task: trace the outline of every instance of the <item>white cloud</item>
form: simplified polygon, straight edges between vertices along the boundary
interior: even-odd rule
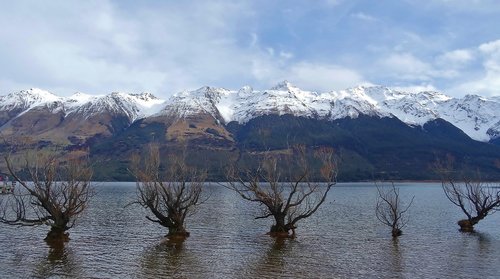
[[[354,70],[338,65],[304,61],[294,63],[290,63],[286,60],[280,60],[267,56],[254,60],[252,64],[252,74],[261,86],[265,86],[258,89],[265,89],[275,85],[276,83],[284,80],[288,80],[302,89],[323,92],[334,90],[339,90],[363,84],[370,84],[360,73]]]
[[[305,62],[294,64],[288,71],[285,71],[285,77],[301,88],[318,91],[319,92],[324,92],[332,90],[338,90],[359,85],[366,82],[362,76],[357,72],[351,69],[345,68],[337,65],[321,64]]]
[[[279,56],[284,59],[290,59],[294,57],[293,53],[284,51],[280,51],[280,52]]]
[[[474,55],[472,51],[465,49],[457,49],[459,50],[455,50],[447,52],[441,55],[437,58],[437,63],[443,66],[452,67],[461,67],[465,65],[466,63],[470,62],[474,59]]]
[[[430,76],[439,78],[443,78],[453,82],[457,80],[461,80],[464,74],[464,69],[470,67],[470,64],[474,62],[476,58],[475,50],[465,49],[458,49],[456,50],[448,51],[436,57],[433,66],[433,70],[429,74]]]
[[[385,71],[387,75],[397,77],[404,80],[426,80],[430,79],[429,74],[432,70],[431,65],[419,59],[412,54],[408,53],[395,53],[389,55],[385,57],[379,62],[381,66],[380,70]]]
[[[492,76],[496,80],[500,80],[500,39],[495,41],[480,45],[478,49],[485,56],[483,65],[487,76]]]
[[[366,14],[362,12],[359,12],[351,14],[351,17],[364,21],[370,22],[377,21],[377,18],[374,17],[370,15]]]
[[[114,87],[117,91],[120,87],[135,90],[141,90],[142,84],[147,84],[153,88],[158,88],[162,85],[162,81],[166,78],[165,73],[148,70],[143,68],[138,70],[133,67],[120,63],[116,63],[97,57],[89,57],[81,54],[86,51],[74,45],[67,45],[60,43],[47,43],[37,45],[33,52],[33,56],[38,64],[43,65],[44,69],[51,79],[59,81],[70,81],[75,86],[80,86],[88,88],[93,88],[95,84],[106,84]]]
[[[486,74],[484,77],[478,80],[465,82],[452,87],[447,90],[452,93],[456,93],[460,95],[469,94],[477,94],[487,96],[500,96],[500,79],[498,76],[494,76],[490,74]]]
[[[494,41],[482,44],[478,47],[479,50],[484,53],[494,53],[499,52],[500,48],[500,40],[495,40],[497,41]]]
[[[479,45],[476,49],[471,49],[470,52],[474,51],[480,62],[482,67],[469,75],[473,75],[473,78],[467,78],[465,82],[461,82],[451,86],[449,90],[461,94],[479,94],[489,96],[500,95],[500,39]]]
[[[426,61],[417,57],[410,53],[398,53],[389,54],[380,59],[376,67],[374,68],[376,72],[375,75],[380,78],[389,78],[398,84],[403,82],[413,87],[413,83],[432,83],[437,79],[442,79],[450,80],[460,76],[459,66],[457,66],[458,60],[462,59],[461,63],[465,63],[465,57],[458,57],[462,55],[466,56],[464,52],[456,52],[445,54],[437,60],[441,62]],[[441,64],[447,59],[449,63],[453,60],[455,64],[444,64],[446,65]]]
[[[269,55],[274,56],[275,52],[274,48],[270,47],[267,47],[266,50]]]

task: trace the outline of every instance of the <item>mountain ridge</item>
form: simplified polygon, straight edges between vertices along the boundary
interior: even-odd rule
[[[149,93],[141,93],[137,94],[120,92],[94,96],[80,93],[67,97],[60,97],[47,91],[36,88],[0,96],[0,131],[7,122],[35,108],[39,110],[45,109],[52,113],[63,112],[64,116],[72,115],[85,118],[101,113],[106,113],[123,116],[128,119],[129,125],[140,119],[167,116],[173,118],[193,117],[199,114],[211,115],[215,120],[223,124],[227,124],[233,121],[242,124],[262,115],[280,115],[289,114],[300,117],[307,117],[317,119],[326,119],[331,121],[347,117],[355,118],[361,115],[367,115],[383,117],[396,117],[406,124],[422,126],[429,121],[441,118],[456,126],[473,139],[486,142],[496,140],[500,135],[500,97],[487,98],[476,95],[467,95],[462,98],[454,98],[436,91],[424,91],[416,93],[406,92],[381,86],[360,86],[342,90],[319,93],[300,89],[287,81],[282,81],[270,89],[264,90],[255,90],[248,85],[236,90],[206,86],[191,91],[185,90],[172,95],[168,100],[160,99]]]

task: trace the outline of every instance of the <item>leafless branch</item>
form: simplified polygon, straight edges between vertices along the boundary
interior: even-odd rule
[[[392,236],[396,237],[402,234],[402,229],[407,223],[409,219],[407,215],[405,214],[409,209],[413,203],[414,197],[412,198],[407,206],[404,206],[400,198],[399,189],[395,187],[393,182],[390,187],[381,187],[377,184],[376,184],[378,196],[376,207],[376,216],[379,221],[384,224],[392,228]]]
[[[2,203],[0,222],[11,225],[26,226],[40,225],[44,224],[49,225],[51,229],[47,237],[59,238],[63,236],[68,237],[66,231],[74,226],[75,221],[86,208],[93,193],[91,186],[92,171],[88,163],[88,158],[81,158],[65,157],[55,150],[44,151],[36,149],[30,152],[26,152],[22,158],[20,166],[14,166],[10,153],[4,157],[9,172],[20,187]],[[21,178],[17,169],[23,170],[31,182],[27,182]]]
[[[445,162],[437,161],[434,166],[437,173],[441,175],[442,188],[448,200],[453,204],[460,208],[467,218],[463,220],[458,221],[461,231],[470,232],[474,232],[474,226],[488,215],[500,210],[500,191],[483,182],[478,172],[474,180],[461,173],[456,173],[453,168],[453,158],[449,157]],[[460,180],[456,179],[457,176],[462,178]]]
[[[223,185],[239,194],[243,199],[261,204],[264,213],[256,219],[273,217],[275,222],[269,233],[277,235],[288,235],[291,230],[294,237],[297,222],[314,214],[325,200],[329,191],[336,183],[337,166],[338,164],[332,148],[323,147],[316,150],[314,158],[321,164],[319,172],[322,181],[312,181],[311,165],[307,159],[305,145],[297,145],[292,148],[293,154],[284,158],[274,154],[269,151],[265,151],[258,167],[253,170],[239,170],[235,164],[227,170],[227,176],[228,184]]]
[[[206,171],[200,171],[185,164],[185,151],[180,155],[171,155],[168,159],[168,168],[163,172],[160,157],[160,150],[158,145],[150,144],[143,157],[136,154],[132,157],[131,171],[136,178],[137,184],[137,203],[146,208],[154,215],[154,218],[147,216],[146,218],[163,226],[169,229],[169,236],[174,236],[185,237],[190,235],[185,229],[184,222],[186,217],[194,213],[197,206],[206,200],[202,195],[202,191],[207,175]]]

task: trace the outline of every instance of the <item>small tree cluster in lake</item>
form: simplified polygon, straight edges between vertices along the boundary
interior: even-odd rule
[[[337,161],[332,148],[324,147],[315,150],[314,157],[320,166],[319,176],[313,177],[314,170],[306,155],[306,146],[298,145],[291,149],[292,154],[283,156],[269,152],[265,152],[259,166],[254,169],[238,169],[236,164],[227,171],[228,188],[236,192],[245,200],[257,203],[262,207],[262,215],[255,218],[258,219],[271,217],[275,220],[269,232],[270,236],[295,237],[295,230],[298,222],[313,215],[325,200],[331,188],[336,184],[337,170]]]
[[[466,216],[466,219],[460,220],[456,223],[460,226],[460,230],[464,232],[473,232],[476,224],[490,214],[496,211],[500,210],[500,190],[496,187],[492,187],[486,183],[481,179],[479,174],[475,174],[476,178],[471,178],[470,175],[455,172],[453,166],[454,161],[452,157],[448,156],[447,160],[444,162],[437,161],[435,165],[436,171],[441,175],[442,187],[446,196],[450,202],[459,207]]]
[[[402,228],[407,224],[409,219],[407,214],[406,214],[413,202],[414,198],[413,196],[411,200],[406,207],[400,199],[399,189],[394,186],[392,182],[390,187],[387,187],[376,185],[378,193],[378,197],[376,207],[376,216],[379,221],[388,226],[392,228],[391,233],[393,237],[399,237],[402,233]]]
[[[189,233],[185,227],[185,218],[190,215],[201,202],[202,188],[207,176],[205,171],[201,171],[186,165],[185,152],[178,155],[172,155],[168,157],[166,169],[162,171],[161,167],[160,152],[159,146],[153,144],[148,146],[145,156],[141,156],[136,153],[132,158],[132,172],[136,178],[137,182],[137,191],[138,199],[136,202],[150,211],[154,216],[153,218],[146,216],[148,220],[155,222],[168,229],[167,237],[181,239],[188,237]]]
[[[4,157],[9,172],[20,187],[16,187],[12,193],[3,197],[0,201],[0,222],[11,225],[24,226],[49,225],[50,230],[46,237],[46,241],[67,241],[69,235],[66,231],[74,226],[76,220],[87,207],[93,192],[91,185],[92,171],[87,156],[63,156],[55,150],[41,151],[37,149],[31,152],[26,152],[22,158],[17,158],[20,162],[21,167],[30,181],[23,180],[13,165],[13,159],[8,155]]]

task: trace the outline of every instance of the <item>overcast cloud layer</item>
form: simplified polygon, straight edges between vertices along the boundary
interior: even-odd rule
[[[500,6],[496,0],[370,0],[266,1],[262,0],[168,1],[104,1],[0,1],[0,95],[37,86],[61,95],[68,95],[78,91],[93,94],[101,94],[117,91],[137,92],[146,91],[165,97],[184,89],[193,89],[206,85],[237,89],[244,85],[250,85],[257,89],[267,89],[284,78],[304,89],[319,91],[342,89],[363,84],[377,84],[412,90],[430,89],[442,91],[449,95],[460,96],[471,93],[489,96],[500,94]]]

